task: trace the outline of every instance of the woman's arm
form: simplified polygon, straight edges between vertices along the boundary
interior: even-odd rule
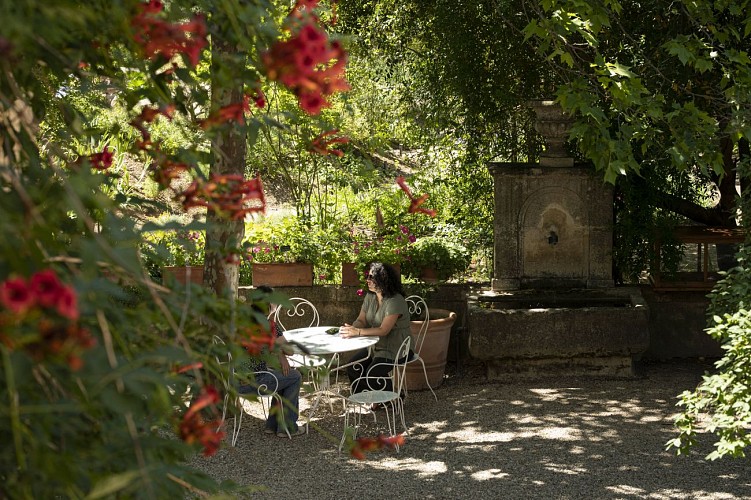
[[[385,316],[380,326],[368,328],[364,327],[357,327],[356,324],[359,319],[354,322],[353,325],[349,325],[345,324],[340,330],[342,337],[346,338],[360,336],[383,336],[388,335],[396,323],[400,315],[398,314],[393,314],[391,315]]]
[[[361,309],[357,319],[350,325],[359,328],[363,328],[367,327],[368,322],[367,324],[366,314],[364,309]]]

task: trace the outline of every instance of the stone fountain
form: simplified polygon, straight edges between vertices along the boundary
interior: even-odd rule
[[[554,101],[533,101],[532,106],[536,115],[536,129],[545,137],[547,146],[538,163],[498,162],[489,165],[494,181],[495,212],[494,217],[494,268],[491,289],[469,296],[469,349],[473,357],[485,362],[489,379],[504,378],[511,374],[535,375],[594,374],[613,376],[634,376],[634,362],[648,347],[648,310],[638,287],[614,287],[612,272],[613,190],[589,164],[575,164],[564,148],[571,121]]]

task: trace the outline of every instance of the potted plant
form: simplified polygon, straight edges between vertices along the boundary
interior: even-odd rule
[[[435,236],[426,236],[418,239],[412,246],[410,253],[410,259],[405,263],[404,271],[408,276],[430,282],[446,280],[467,269],[470,263],[471,256],[467,249],[461,245],[446,238]]]
[[[317,226],[308,230],[306,234],[306,250],[310,253],[314,268],[314,274],[315,282],[323,284],[327,283],[332,284],[337,282],[343,262],[348,260],[349,236],[342,225],[334,226],[330,225],[326,228]]]
[[[193,283],[202,284],[203,280],[204,265],[205,237],[203,231],[186,229],[161,229],[144,233],[145,246],[141,250],[147,264],[151,269],[152,278],[160,279],[165,283],[170,279],[174,279],[179,283],[184,284],[189,281]]]
[[[254,286],[264,285],[273,286],[313,286],[313,265],[320,250],[314,238],[310,236],[311,230],[292,216],[279,221],[270,221],[263,223],[254,223],[246,231],[247,236],[243,245],[246,258],[251,263],[251,281]]]
[[[412,245],[416,238],[405,225],[401,225],[395,230],[382,232],[378,235],[372,236],[363,233],[351,236],[351,261],[342,264],[342,285],[359,285],[363,284],[365,270],[371,262],[380,262],[392,265],[400,272],[402,264],[410,259]]]

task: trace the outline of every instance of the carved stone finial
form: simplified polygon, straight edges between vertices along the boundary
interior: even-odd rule
[[[565,114],[559,104],[552,100],[534,100],[528,102],[536,114],[535,128],[545,139],[547,148],[540,156],[540,166],[557,167],[571,167],[574,163],[573,158],[568,155],[564,146],[574,119]]]

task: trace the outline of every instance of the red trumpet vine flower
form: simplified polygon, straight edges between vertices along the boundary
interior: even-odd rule
[[[134,31],[133,39],[142,49],[147,58],[154,60],[158,54],[169,60],[176,54],[184,54],[192,66],[196,66],[199,62],[202,49],[207,45],[207,31],[204,18],[199,14],[195,15],[190,21],[183,23],[170,23],[156,17],[164,10],[161,2],[152,0],[147,3],[140,5],[140,12],[130,21]]]
[[[189,444],[200,443],[204,448],[203,454],[206,456],[211,456],[217,451],[224,437],[224,433],[220,428],[220,423],[216,419],[207,421],[201,416],[200,410],[211,407],[221,400],[218,392],[213,386],[207,386],[196,400],[193,401],[188,411],[184,414],[179,426],[179,434],[182,440]],[[212,410],[216,413],[216,407]]]
[[[10,334],[1,336],[3,343],[12,347],[19,346],[39,363],[49,359],[66,359],[72,370],[78,370],[82,365],[80,355],[83,350],[93,347],[95,340],[86,329],[79,327],[77,323],[79,313],[76,294],[73,288],[62,283],[54,271],[49,268],[36,273],[27,281],[22,278],[12,278],[0,283],[0,325],[7,319],[26,330],[31,329],[36,334],[16,337]],[[39,311],[43,314],[28,314],[33,310]],[[2,312],[3,307],[10,312],[10,316]]]
[[[222,107],[205,119],[199,122],[200,127],[205,130],[213,126],[224,123],[233,121],[241,125],[245,124],[245,120],[244,116],[245,112],[250,112],[249,103],[249,96],[245,95],[242,102],[232,103]]]
[[[7,280],[0,285],[0,304],[1,304],[15,314],[21,314],[31,308],[35,303],[35,297],[27,283],[23,278],[15,278]]]
[[[423,212],[431,217],[436,217],[436,211],[433,209],[428,209],[420,206],[428,199],[429,194],[424,194],[418,198],[413,195],[403,176],[399,176],[396,180],[396,182],[409,198],[411,203],[408,209],[409,213]]]
[[[337,129],[332,129],[317,136],[312,140],[308,149],[309,152],[316,153],[323,155],[327,155],[331,154],[340,157],[344,156],[344,152],[340,150],[331,148],[330,145],[348,143],[349,139],[345,137],[333,137],[329,139],[325,138],[329,136],[334,136],[340,131]]]
[[[169,159],[165,159],[161,164],[153,163],[151,167],[153,171],[152,176],[155,182],[156,182],[163,188],[167,188],[171,185],[171,181],[179,177],[184,172],[188,171],[189,167],[187,164],[175,162]]]
[[[199,370],[204,367],[202,362],[196,362],[186,365],[176,365],[172,370],[173,373],[180,374],[188,372],[194,370]]]
[[[313,1],[298,1],[287,19],[289,28],[292,33],[289,38],[275,43],[270,50],[261,56],[269,79],[280,82],[290,89],[298,98],[299,105],[303,110],[312,115],[320,113],[321,109],[330,106],[326,98],[339,91],[345,91],[350,88],[344,76],[347,54],[339,43],[330,41],[327,33],[318,25],[318,19],[311,11],[318,3]]]
[[[240,330],[240,345],[247,350],[250,355],[257,355],[261,353],[264,348],[272,349],[275,345],[276,338],[275,327],[272,322],[271,329],[265,329],[259,324]]]
[[[263,212],[265,208],[265,197],[260,177],[246,180],[240,175],[215,175],[207,181],[199,179],[193,182],[182,194],[183,199],[182,204],[186,210],[193,207],[200,206],[206,207],[218,214],[233,220],[239,220],[244,218],[246,214],[256,212]]]
[[[92,168],[100,170],[105,170],[109,168],[112,164],[114,156],[113,152],[109,151],[106,145],[100,153],[95,153],[89,156],[89,160],[91,164]]]
[[[376,438],[366,437],[358,438],[350,449],[350,455],[359,460],[365,459],[365,454],[382,448],[393,449],[404,445],[405,441],[404,436],[401,434],[394,436],[387,436],[380,433]]]

